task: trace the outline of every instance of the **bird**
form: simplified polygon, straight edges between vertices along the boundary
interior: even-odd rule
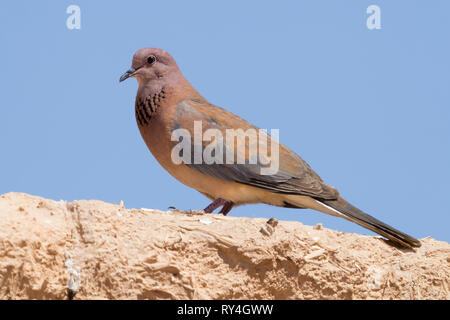
[[[383,236],[399,246],[408,248],[421,247],[421,241],[398,230],[364,212],[351,204],[341,196],[337,189],[325,183],[302,158],[286,146],[267,135],[267,148],[256,148],[256,163],[249,158],[255,143],[248,138],[238,151],[234,138],[225,142],[219,139],[219,135],[226,136],[227,130],[259,130],[259,128],[227,110],[208,102],[191,84],[183,75],[174,58],[167,52],[158,48],[143,48],[136,51],[132,59],[131,68],[120,77],[120,82],[133,77],[139,82],[135,102],[135,117],[140,133],[148,148],[162,167],[183,184],[196,190],[212,201],[203,211],[212,214],[216,209],[221,208],[220,213],[227,215],[232,208],[240,205],[261,203],[274,206],[303,209],[307,208],[348,220]],[[180,129],[192,135],[194,139],[183,141],[194,150],[205,151],[210,143],[223,143],[226,151],[236,151],[232,161],[218,161],[211,163],[204,161],[192,161],[192,156],[184,149],[178,154],[184,161],[174,161],[173,149],[186,138],[174,139],[173,133]],[[267,159],[267,150],[274,153],[278,149],[277,169],[275,173],[263,174],[262,170],[268,166],[262,161]],[[195,141],[196,125],[200,125],[201,133],[211,130],[216,133],[214,139]],[[214,155],[221,156],[220,149],[214,149]]]

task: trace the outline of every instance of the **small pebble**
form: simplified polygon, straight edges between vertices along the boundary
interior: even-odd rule
[[[272,227],[276,227],[278,224],[278,220],[272,217],[272,218],[269,219],[266,223],[272,226]]]
[[[199,219],[199,222],[207,225],[211,224],[213,221],[204,219]]]

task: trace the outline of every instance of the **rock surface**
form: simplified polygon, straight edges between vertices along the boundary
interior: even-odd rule
[[[125,209],[124,206],[95,201],[58,202],[20,193],[9,193],[0,196],[0,299],[67,299],[70,295],[77,299],[449,299],[450,259],[450,244],[429,238],[422,239],[423,246],[414,251],[395,247],[380,238],[339,232],[324,228],[320,225],[313,227],[299,223],[253,218],[240,218],[191,212]]]

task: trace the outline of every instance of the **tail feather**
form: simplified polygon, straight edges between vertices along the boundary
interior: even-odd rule
[[[365,213],[349,203],[343,198],[340,197],[336,200],[326,200],[321,202],[342,214],[342,217],[358,224],[383,236],[405,247],[420,247],[422,242],[388,225]]]

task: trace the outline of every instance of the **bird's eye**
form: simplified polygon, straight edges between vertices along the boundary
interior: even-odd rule
[[[156,61],[156,57],[152,55],[147,58],[147,62],[150,64],[154,63]]]

